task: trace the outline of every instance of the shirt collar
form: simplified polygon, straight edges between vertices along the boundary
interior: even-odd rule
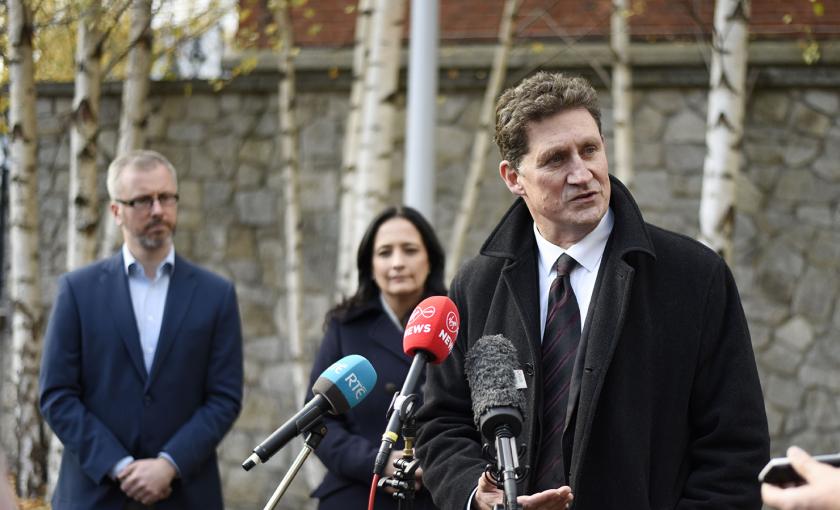
[[[124,266],[124,268],[126,275],[131,276],[131,267],[136,265],[139,266],[139,263],[130,251],[125,243],[122,246],[122,251]],[[175,258],[174,245],[172,245],[166,257],[158,266],[155,271],[156,277],[161,274],[165,267],[168,267],[170,272],[174,269],[174,262]]]
[[[598,224],[592,231],[579,241],[565,250],[545,239],[537,229],[536,223],[532,224],[539,253],[539,263],[542,270],[549,275],[553,270],[553,266],[562,254],[567,253],[589,272],[596,271],[614,224],[614,217],[611,207],[607,211]]]
[[[379,297],[382,307],[386,314],[397,327],[400,331],[404,331],[404,327],[400,320],[395,313],[388,304],[381,292],[380,291]]]

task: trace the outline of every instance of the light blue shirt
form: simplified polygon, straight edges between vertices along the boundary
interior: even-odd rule
[[[157,266],[154,279],[149,279],[146,275],[143,267],[130,252],[125,244],[122,249],[125,270],[128,277],[129,289],[135,318],[140,339],[144,362],[147,372],[150,373],[159,338],[171,274],[174,267],[174,246],[169,252],[165,259]]]
[[[123,244],[122,251],[125,272],[128,279],[130,295],[140,341],[146,371],[150,374],[159,338],[171,275],[174,268],[174,245],[170,250],[167,257],[157,266],[154,279],[150,279],[146,276],[144,268],[130,252],[127,245]],[[114,480],[122,470],[135,460],[133,456],[127,456],[119,460],[111,470],[111,476]],[[172,457],[165,452],[160,452],[158,457],[163,457],[172,464],[179,475],[180,470]]]

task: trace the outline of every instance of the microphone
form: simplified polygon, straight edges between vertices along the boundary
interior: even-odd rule
[[[377,375],[370,362],[360,355],[349,355],[335,362],[322,373],[313,385],[312,390],[315,395],[303,408],[274,432],[254,449],[252,454],[242,463],[242,467],[247,471],[259,463],[264,463],[296,436],[307,431],[319,422],[322,417],[328,413],[335,415],[343,414],[363,400],[376,383]]]
[[[401,391],[394,399],[392,406],[392,413],[382,438],[382,442],[376,457],[373,472],[376,476],[382,474],[393,445],[397,440],[404,417],[411,412],[412,401],[410,397],[416,391],[420,376],[428,361],[438,365],[444,361],[454,347],[460,323],[459,313],[453,301],[445,296],[432,296],[421,301],[414,309],[405,328],[403,343],[404,353],[414,357]]]
[[[495,444],[497,469],[494,478],[500,488],[504,487],[505,501],[504,509],[514,509],[519,507],[516,501],[517,490],[516,483],[517,475],[521,475],[515,441],[521,430],[526,407],[525,396],[517,389],[514,372],[518,364],[517,352],[510,341],[502,335],[482,336],[467,354],[465,362],[465,371],[471,391],[472,407],[476,424],[487,442]]]

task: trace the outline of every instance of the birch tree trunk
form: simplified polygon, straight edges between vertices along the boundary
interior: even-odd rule
[[[385,207],[390,187],[390,169],[394,138],[394,119],[400,64],[401,39],[403,31],[405,0],[377,0],[372,16],[372,27],[370,55],[366,70],[363,100],[359,153],[357,162],[358,186],[354,223],[354,246],[358,243],[371,219]]]
[[[76,67],[71,136],[70,140],[72,157],[70,165],[68,216],[67,269],[72,270],[92,261],[96,253],[96,238],[99,215],[96,198],[97,186],[96,162],[97,156],[97,137],[99,129],[99,111],[101,80],[102,36],[99,29],[101,4],[99,0],[92,0],[78,23],[76,49]]]
[[[627,0],[613,0],[613,8],[611,16],[611,48],[613,55],[612,90],[614,124],[615,162],[616,175],[627,187],[632,187],[634,177],[633,162],[633,140],[631,126],[633,105],[632,100],[632,78],[629,54],[629,44],[628,21],[630,13],[627,4]]]
[[[11,384],[16,390],[17,404],[15,410],[18,456],[12,470],[16,471],[18,494],[26,499],[43,498],[46,492],[46,468],[47,446],[43,425],[38,408],[38,363],[41,351],[42,306],[40,288],[38,247],[37,156],[36,100],[32,43],[33,31],[32,14],[25,0],[10,0],[8,4],[9,86],[9,119],[11,147],[9,233],[11,250],[9,295],[12,306],[12,341]]]
[[[122,155],[132,150],[141,149],[145,146],[145,129],[148,117],[147,107],[150,75],[152,60],[152,34],[151,30],[152,8],[152,0],[133,0],[131,8],[130,48],[122,94],[122,107],[117,148],[117,156]],[[114,222],[110,217],[110,212],[106,209],[105,214],[103,242],[101,248],[100,257],[111,256],[119,244],[119,232]]]
[[[286,301],[285,317],[278,312],[276,319],[278,327],[285,322],[293,366],[292,373],[297,403],[301,405],[308,383],[310,360],[305,359],[304,348],[303,327],[302,240],[302,231],[300,205],[299,162],[299,131],[296,112],[296,94],[292,28],[289,18],[287,0],[280,0],[274,13],[281,42],[279,64],[282,75],[278,91],[279,135],[285,207],[284,213],[285,255],[284,273],[286,290]],[[313,469],[315,465],[310,463],[305,470],[306,478],[310,488],[315,488],[323,474]]]
[[[482,177],[484,175],[491,130],[494,126],[495,101],[500,92],[506,76],[507,64],[513,37],[514,22],[519,6],[519,0],[506,0],[499,28],[499,41],[495,51],[490,75],[479,115],[479,124],[475,134],[470,161],[470,167],[465,183],[461,203],[456,216],[449,247],[450,251],[447,258],[446,281],[450,282],[458,268],[462,257],[466,234],[473,216]]]
[[[748,47],[748,25],[750,5],[748,0],[716,0],[715,15],[706,136],[707,153],[704,163],[702,192],[700,210],[700,241],[712,248],[731,263],[732,237],[735,215],[736,181],[741,161],[741,156]]]
[[[355,204],[357,199],[355,183],[358,177],[356,162],[358,150],[363,87],[369,51],[370,37],[371,0],[359,0],[357,7],[353,61],[353,75],[349,109],[344,138],[341,175],[340,194],[339,239],[337,260],[336,293],[335,297],[337,301],[353,292],[355,282],[353,278],[356,252],[353,216]]]
[[[93,261],[96,255],[99,212],[97,205],[97,179],[96,164],[98,148],[97,143],[101,81],[102,34],[100,28],[101,0],[90,0],[78,22],[75,59],[76,63],[72,123],[70,135],[71,152],[68,209],[67,270],[71,271]],[[48,494],[54,489],[60,468],[63,445],[55,434],[51,434],[47,466]]]

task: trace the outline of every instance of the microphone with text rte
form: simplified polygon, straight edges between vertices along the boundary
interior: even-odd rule
[[[516,444],[516,438],[521,431],[526,407],[524,394],[517,388],[515,374],[518,364],[516,351],[510,340],[501,335],[482,336],[467,354],[465,362],[465,371],[470,388],[475,422],[487,442],[495,445],[495,459],[496,469],[489,472],[490,476],[499,488],[504,490],[504,510],[521,509],[517,502],[517,490],[516,481],[525,475],[525,470],[520,468]]]
[[[315,396],[297,413],[255,448],[252,455],[242,463],[242,467],[247,471],[260,462],[265,462],[297,435],[306,432],[320,421],[327,412],[336,415],[345,413],[364,399],[376,383],[377,375],[370,362],[360,355],[349,355],[335,362],[322,373],[313,385],[312,390]]]
[[[393,446],[399,436],[399,431],[405,417],[401,409],[405,400],[417,390],[418,382],[427,362],[438,364],[444,361],[454,347],[460,323],[459,313],[454,303],[447,296],[432,296],[421,301],[414,309],[405,328],[403,343],[404,353],[414,357],[400,393],[395,399],[390,418],[382,438],[382,442],[376,457],[373,474],[381,475]]]

